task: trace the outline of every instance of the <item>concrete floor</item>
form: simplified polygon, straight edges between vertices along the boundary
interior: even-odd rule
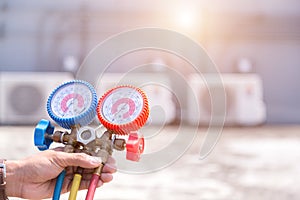
[[[155,199],[192,200],[205,199],[232,200],[236,199],[247,200],[254,200],[267,199],[278,200],[287,199],[292,200],[300,199],[300,126],[264,126],[249,128],[224,128],[220,139],[212,152],[204,159],[199,159],[201,145],[205,137],[206,128],[197,129],[193,127],[183,127],[184,133],[189,134],[197,130],[197,136],[188,150],[172,164],[166,165],[156,172],[141,174],[132,174],[121,172],[116,173],[112,182],[98,189],[94,199],[121,200],[149,200]],[[33,127],[0,127],[0,157],[10,159],[20,159],[31,154],[38,152],[33,146]],[[166,127],[159,131],[157,127],[146,127],[144,133],[157,133],[146,140],[146,154],[150,154],[169,145],[171,140],[176,136],[177,127]],[[84,199],[86,191],[78,193],[78,199]],[[68,199],[67,194],[60,199]],[[176,144],[180,148],[180,142]]]

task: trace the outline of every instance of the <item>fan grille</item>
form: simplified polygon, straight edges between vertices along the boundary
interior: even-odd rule
[[[44,98],[40,90],[32,85],[20,85],[18,86],[13,88],[10,91],[9,97],[11,106],[14,110],[16,114],[25,115],[31,115],[37,112],[37,109],[41,108],[42,106],[41,104],[45,102],[41,101]]]

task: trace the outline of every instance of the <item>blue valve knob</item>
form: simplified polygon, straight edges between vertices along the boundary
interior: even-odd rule
[[[45,137],[46,134],[51,135],[52,135],[54,131],[54,127],[50,122],[50,121],[42,119],[37,125],[34,132],[34,145],[37,146],[40,151],[46,150],[49,149],[50,144],[53,142],[50,138]]]

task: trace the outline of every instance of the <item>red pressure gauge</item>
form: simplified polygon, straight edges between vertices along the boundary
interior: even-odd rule
[[[149,107],[147,98],[145,94],[141,89],[131,86],[118,86],[106,92],[100,99],[98,103],[97,109],[97,113],[99,120],[107,129],[112,131],[116,134],[123,135],[128,135],[132,131],[136,131],[142,127],[146,122],[149,115]]]
[[[112,131],[118,135],[129,135],[126,145],[127,152],[126,157],[128,160],[137,161],[141,158],[140,157],[144,150],[144,138],[138,135],[137,130],[141,128],[146,122],[149,115],[149,107],[147,98],[145,94],[141,89],[131,86],[118,86],[106,92],[100,99],[98,103],[97,109],[97,113],[99,120],[107,129]]]

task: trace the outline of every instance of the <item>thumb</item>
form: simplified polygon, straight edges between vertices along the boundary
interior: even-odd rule
[[[63,168],[65,168],[69,166],[79,166],[83,168],[94,168],[98,167],[102,163],[102,159],[99,157],[90,156],[84,153],[74,153],[58,152],[57,161],[58,161],[57,164],[61,166]]]

